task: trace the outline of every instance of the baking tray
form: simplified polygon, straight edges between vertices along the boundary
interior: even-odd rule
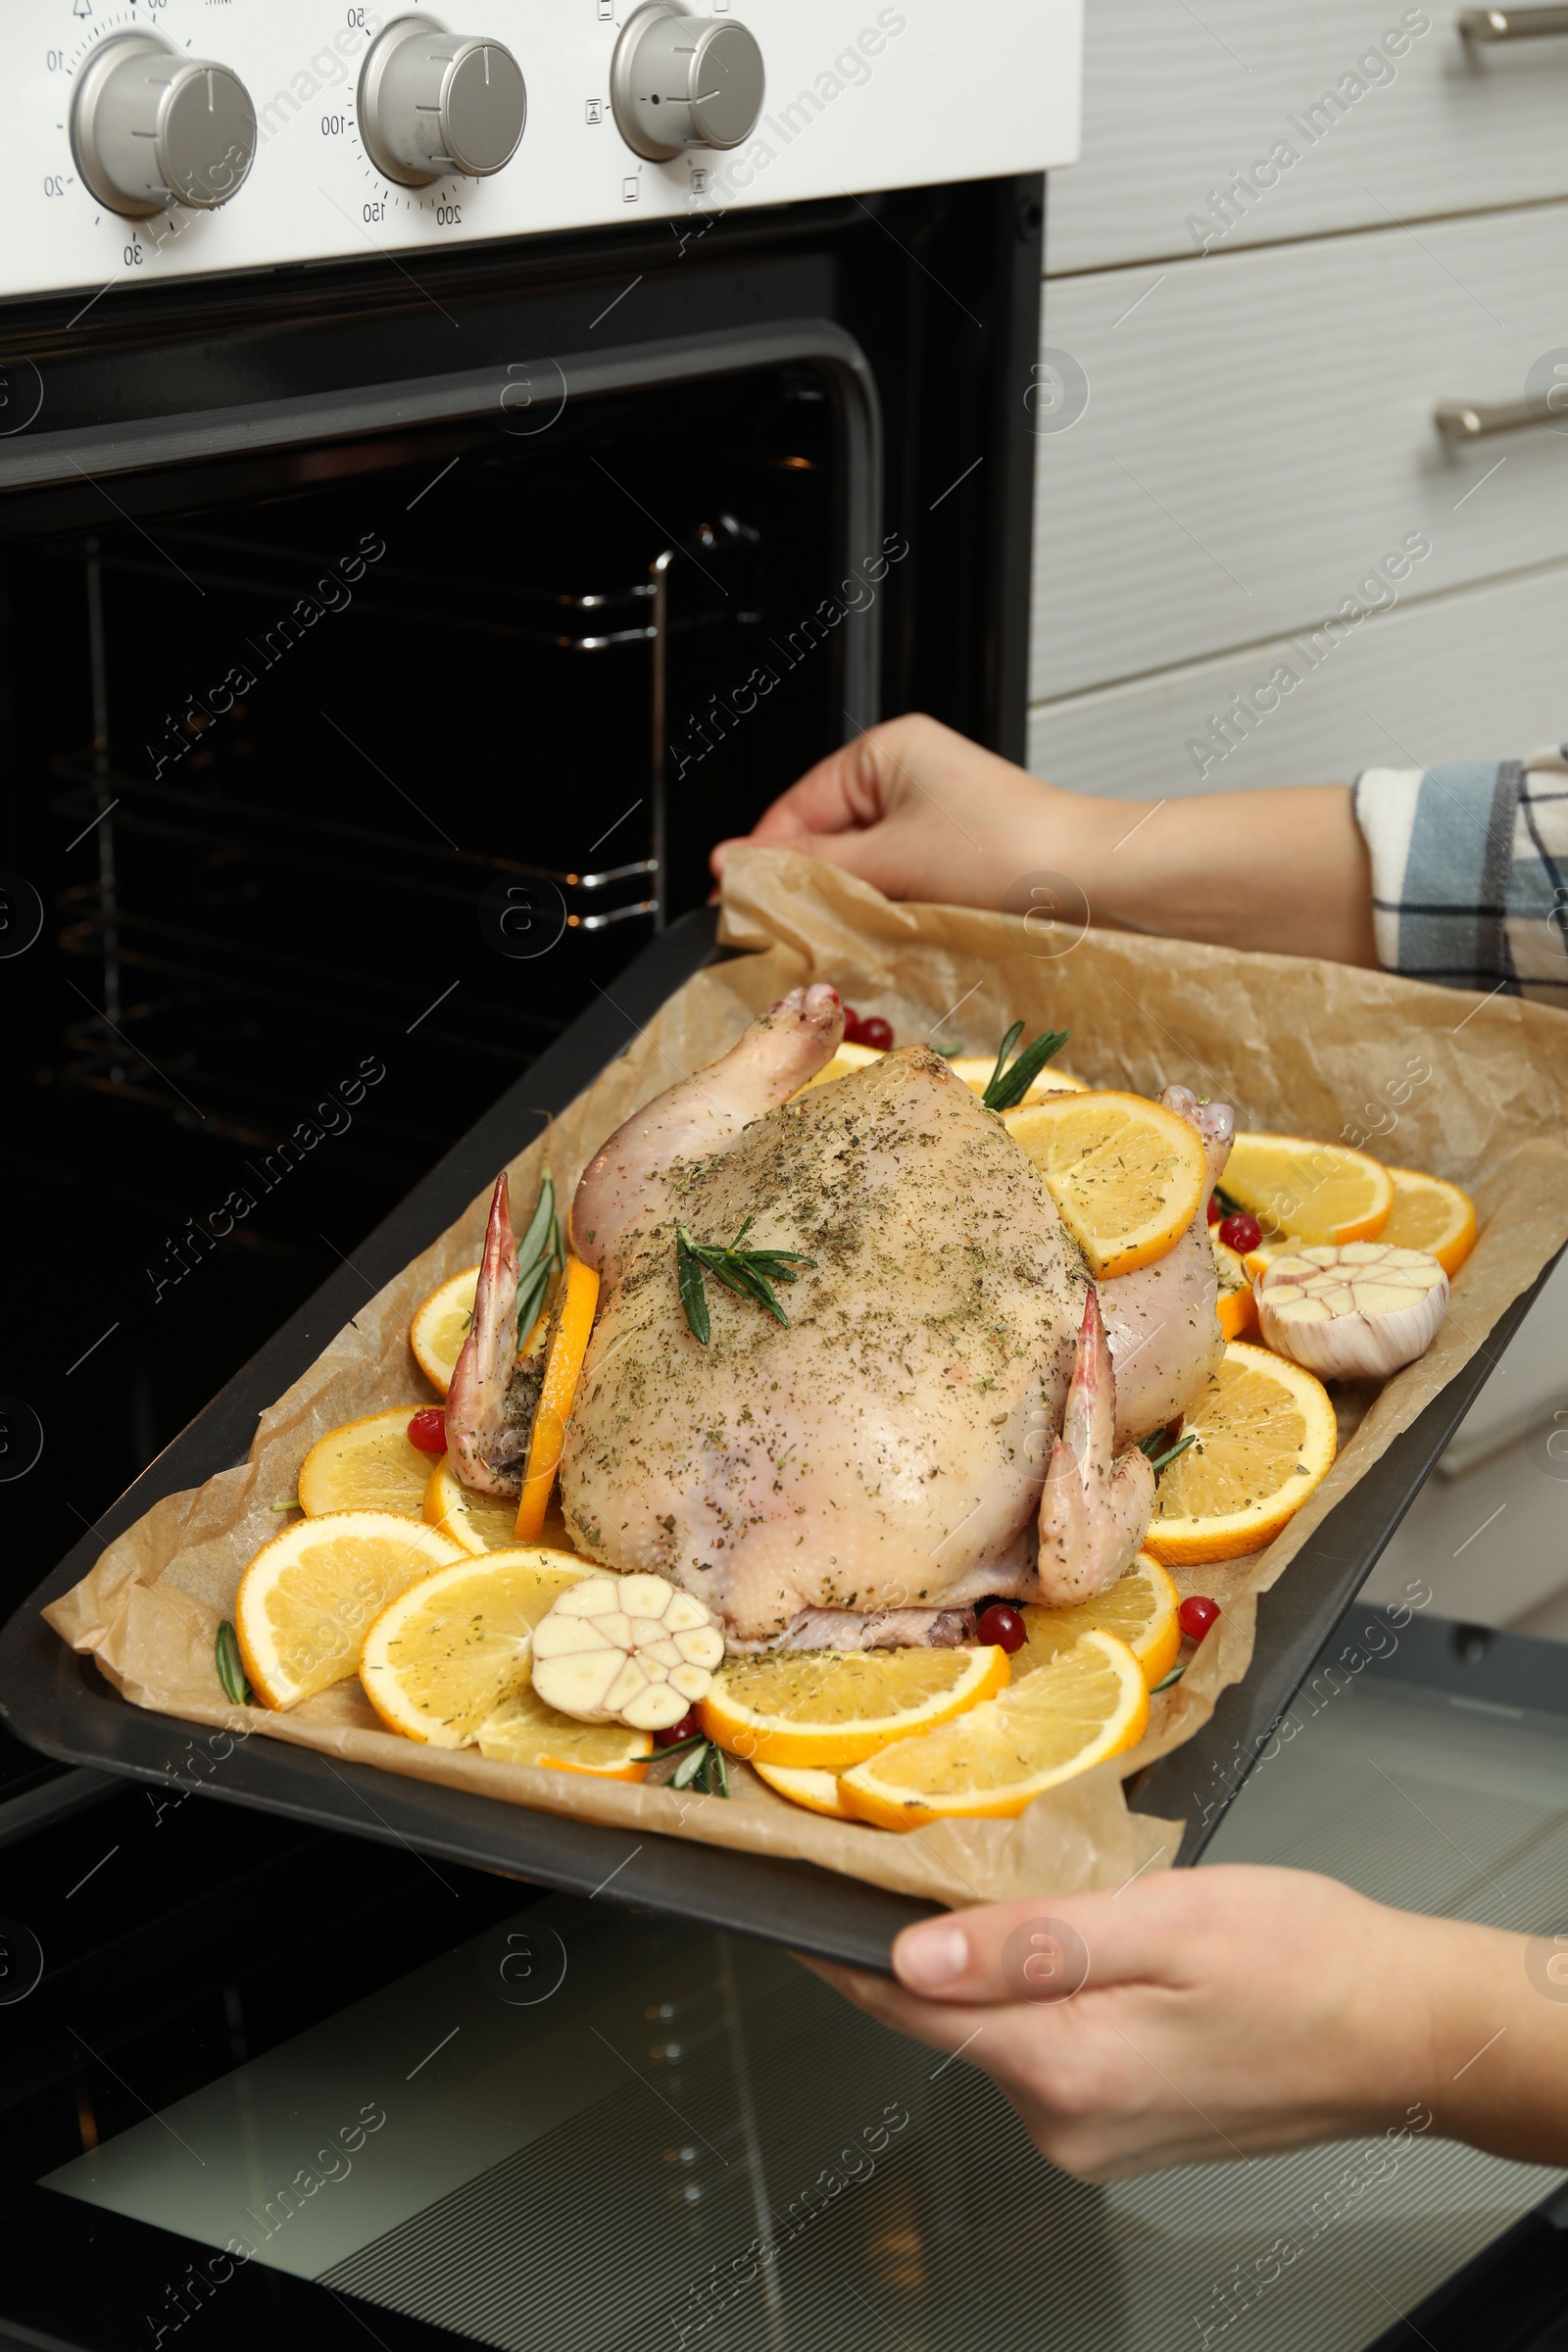
[[[312,1363],[361,1304],[451,1224],[503,1166],[596,1078],[670,996],[717,955],[713,910],[691,912],[655,940],[414,1189],[363,1244],[103,1515],[0,1632],[0,1719],[12,1734],[56,1760],[80,1768],[183,1788],[581,1895],[674,1913],[858,1966],[886,1971],[891,1937],[935,1907],[815,1867],[548,1815],[258,1738],[195,1768],[191,1727],[131,1705],[47,1627],[38,1612],[82,1578],[107,1544],[160,1500],[245,1460],[260,1416]],[[1225,1692],[1204,1729],[1143,1775],[1130,1799],[1137,1810],[1188,1820],[1179,1861],[1197,1860],[1345,1607],[1353,1597],[1528,1309],[1534,1291],[1514,1302],[1462,1372],[1391,1446],[1297,1554],[1286,1577],[1259,1601],[1255,1654],[1246,1682]]]

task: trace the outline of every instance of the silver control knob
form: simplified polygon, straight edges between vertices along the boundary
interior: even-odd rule
[[[498,42],[449,33],[427,19],[404,18],[389,24],[373,43],[361,72],[358,96],[358,125],[368,154],[387,178],[408,186],[424,186],[455,173],[477,177],[497,172],[511,160],[524,132],[527,107],[525,80],[512,53]]]
[[[634,151],[652,160],[665,160],[695,145],[727,150],[741,144],[755,127],[762,109],[765,81],[762,55],[753,34],[741,24],[702,19],[683,12],[667,0],[652,0],[628,19],[613,52],[611,74],[612,107],[622,137]]]
[[[258,119],[245,86],[226,66],[188,58],[152,33],[133,31],[106,38],[92,54],[78,76],[72,107],[71,133],[75,162],[83,181],[105,207],[127,218],[151,218],[175,204],[210,210],[226,202],[242,184],[254,160]]]

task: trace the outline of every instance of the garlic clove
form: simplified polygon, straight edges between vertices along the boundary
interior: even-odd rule
[[[541,1701],[579,1720],[598,1724],[617,1720],[639,1730],[661,1730],[678,1722],[694,1701],[705,1696],[724,1651],[723,1635],[702,1602],[651,1573],[625,1577],[594,1576],[566,1589],[533,1630],[531,1683]]]
[[[1262,1338],[1277,1350],[1325,1379],[1384,1377],[1425,1352],[1442,1322],[1448,1300],[1448,1278],[1436,1257],[1428,1252],[1371,1242],[1317,1246],[1271,1259],[1253,1278]]]

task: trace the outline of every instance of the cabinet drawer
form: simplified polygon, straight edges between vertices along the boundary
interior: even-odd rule
[[[1030,770],[1063,786],[1109,797],[1178,796],[1254,786],[1351,780],[1361,768],[1374,765],[1418,766],[1521,756],[1568,734],[1568,563],[1511,580],[1367,619],[1327,647],[1284,639],[1119,687],[1037,707],[1030,711]],[[1295,686],[1268,685],[1281,664],[1298,673]],[[1253,716],[1244,721],[1232,708],[1235,696],[1251,704]],[[1233,751],[1210,722],[1227,716]]]
[[[1070,354],[1088,377],[1088,407],[1068,430],[1052,430],[1044,378],[1033,416],[1038,442],[1032,700],[1141,674],[1317,622],[1351,598],[1416,600],[1568,554],[1568,418],[1452,448],[1432,422],[1436,400],[1518,402],[1532,365],[1556,352],[1568,368],[1568,204],[1531,210],[1183,264],[1140,282],[1134,273],[1098,273],[1048,288],[1044,345]],[[1421,538],[1430,545],[1396,591],[1372,571],[1389,553]]]
[[[1048,271],[1072,271],[1201,252],[1208,218],[1215,251],[1383,223],[1392,212],[1407,220],[1527,203],[1568,193],[1568,35],[1481,47],[1456,32],[1456,4],[1406,7],[1401,0],[1316,0],[1290,8],[1275,0],[1205,0],[1198,12],[1166,0],[1088,0],[1083,161],[1052,177],[1048,210]],[[1227,212],[1215,211],[1210,196],[1230,186]]]

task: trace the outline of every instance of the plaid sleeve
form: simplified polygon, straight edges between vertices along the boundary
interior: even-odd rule
[[[1568,1008],[1568,744],[1537,752],[1526,761],[1461,764],[1425,770],[1379,768],[1362,771],[1353,789],[1354,813],[1371,857],[1376,946],[1384,968],[1444,985],[1522,995]]]

